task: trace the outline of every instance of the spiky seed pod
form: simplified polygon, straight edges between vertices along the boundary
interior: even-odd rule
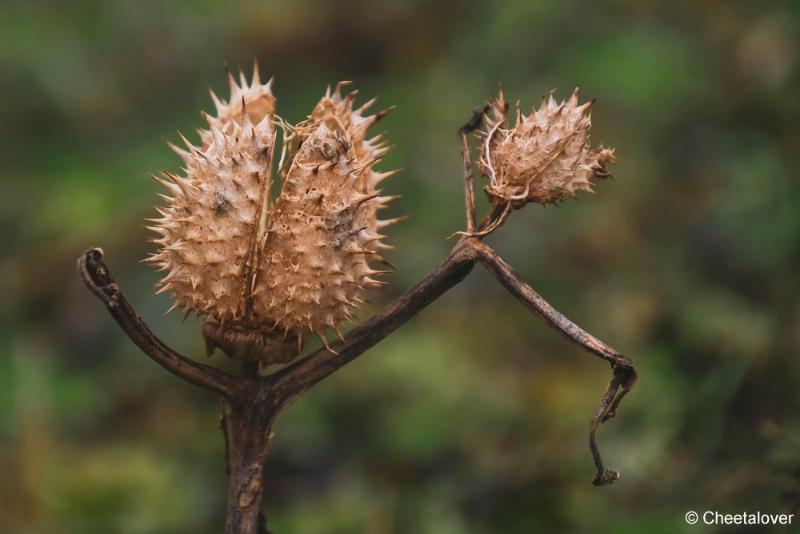
[[[266,245],[268,256],[262,264],[255,293],[255,311],[258,316],[268,317],[284,330],[302,337],[303,331],[312,331],[325,341],[325,331],[339,332],[339,325],[350,318],[363,299],[364,289],[383,285],[376,277],[386,271],[373,268],[370,263],[385,262],[378,252],[387,247],[379,230],[394,221],[378,221],[377,211],[392,199],[381,195],[376,185],[395,172],[378,173],[373,168],[387,149],[376,139],[366,140],[367,129],[383,115],[362,116],[366,106],[353,110],[354,94],[342,97],[339,85],[334,95],[328,92],[316,106],[309,119],[296,128],[303,140],[285,177],[282,190],[271,213]]]
[[[258,238],[259,222],[264,204],[268,201],[271,182],[270,172],[275,135],[271,115],[266,115],[255,125],[246,114],[241,120],[222,123],[210,117],[208,130],[203,131],[204,148],[196,147],[184,138],[186,150],[173,146],[184,162],[185,177],[167,173],[162,178],[156,178],[171,194],[165,198],[168,207],[159,210],[160,218],[151,220],[154,224],[149,228],[160,235],[155,241],[161,249],[148,259],[168,274],[160,281],[160,292],[169,290],[175,301],[173,308],[213,315],[223,320],[240,320],[245,316],[244,297],[248,293],[247,281],[253,274],[253,251]]]
[[[568,100],[557,103],[552,93],[542,100],[540,107],[532,110],[529,115],[523,115],[517,105],[514,127],[508,127],[508,108],[501,90],[490,104],[490,110],[486,117],[487,131],[481,134],[482,147],[479,165],[482,172],[490,181],[485,191],[493,201],[510,201],[516,209],[529,202],[552,203],[568,197],[575,197],[578,191],[592,192],[594,180],[609,176],[606,166],[614,161],[614,150],[602,147],[591,148],[589,140],[591,121],[589,110],[592,101],[578,106],[578,92],[576,88]]]
[[[305,333],[312,331],[324,340],[327,329],[337,332],[363,300],[363,290],[381,284],[375,277],[383,272],[370,267],[370,262],[384,261],[378,253],[384,246],[379,229],[394,221],[377,221],[377,210],[392,198],[381,196],[375,186],[392,173],[378,173],[372,168],[386,150],[377,139],[366,140],[366,131],[382,114],[363,116],[366,106],[353,110],[354,95],[326,94],[306,121],[291,129],[300,134],[279,196],[273,205],[270,200],[272,158],[275,141],[275,124],[283,122],[274,115],[275,103],[269,84],[260,84],[257,68],[249,85],[243,75],[238,85],[230,73],[231,99],[223,102],[212,93],[217,116],[205,116],[210,128],[199,131],[202,143],[198,148],[184,139],[186,150],[172,146],[185,162],[185,176],[166,175],[156,179],[168,189],[167,207],[157,209],[162,217],[152,220],[159,250],[148,259],[168,274],[159,282],[159,292],[169,291],[175,301],[173,307],[207,316],[203,331],[210,350],[219,345],[229,357],[267,363],[289,361],[298,354]]]

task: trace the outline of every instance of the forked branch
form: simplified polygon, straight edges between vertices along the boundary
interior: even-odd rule
[[[594,483],[599,485],[611,483],[618,477],[618,473],[605,469],[595,438],[597,426],[615,415],[621,400],[632,388],[638,376],[631,360],[585,331],[554,308],[520,278],[518,274],[490,247],[476,238],[465,238],[459,242],[447,258],[412,289],[386,306],[371,318],[348,333],[343,340],[333,344],[331,350],[323,348],[305,358],[255,382],[250,374],[235,376],[185,357],[168,347],[155,336],[130,305],[112,278],[99,249],[90,249],[79,258],[79,269],[88,288],[104,302],[112,315],[131,340],[148,356],[177,376],[231,399],[259,396],[281,409],[300,396],[312,386],[359,356],[391,333],[467,276],[477,260],[483,264],[503,286],[544,322],[584,349],[609,362],[613,371],[613,377],[590,423],[590,447],[597,469]]]

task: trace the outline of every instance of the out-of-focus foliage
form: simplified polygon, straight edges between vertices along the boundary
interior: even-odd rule
[[[493,244],[547,299],[588,329],[636,359],[643,377],[618,418],[599,434],[608,464],[624,472],[618,485],[594,489],[586,435],[588,419],[608,379],[608,367],[575,348],[529,315],[481,269],[382,344],[311,391],[280,419],[267,468],[267,511],[276,532],[681,532],[685,510],[790,512],[800,506],[800,183],[796,166],[800,145],[800,6],[797,2],[657,1],[348,2],[74,2],[10,0],[0,13],[0,243],[0,531],[9,532],[108,533],[219,532],[224,506],[224,475],[217,400],[162,371],[125,339],[73,272],[77,253],[99,243],[131,300],[164,339],[184,352],[203,357],[197,320],[161,316],[169,301],[150,292],[158,276],[139,261],[149,249],[142,220],[152,215],[158,189],[146,173],[180,166],[163,142],[200,125],[197,110],[211,108],[206,87],[225,93],[222,62],[246,66],[257,55],[266,74],[273,74],[282,116],[301,120],[330,81],[353,78],[364,95],[399,107],[383,124],[395,148],[384,168],[405,167],[386,189],[404,196],[392,210],[412,217],[391,230],[396,272],[375,305],[408,288],[453,245],[444,237],[463,226],[461,179],[456,130],[502,80],[509,98],[530,102],[555,87],[565,96],[577,84],[585,97],[595,97],[593,140],[617,148],[616,180],[599,184],[597,194],[557,208],[527,207],[491,238]]]

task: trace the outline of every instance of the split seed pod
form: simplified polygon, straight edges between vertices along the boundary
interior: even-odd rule
[[[379,221],[376,213],[394,197],[382,196],[377,184],[397,171],[379,173],[373,169],[387,151],[378,138],[366,139],[367,129],[386,113],[364,114],[370,103],[354,110],[355,93],[342,97],[340,84],[334,93],[328,91],[307,119],[295,127],[287,126],[275,114],[275,100],[269,83],[261,85],[256,68],[250,85],[242,74],[238,85],[230,73],[231,97],[226,103],[212,94],[217,116],[205,116],[209,128],[200,131],[201,146],[194,146],[184,138],[187,149],[173,148],[185,160],[184,177],[168,173],[157,179],[170,193],[150,229],[157,233],[158,251],[148,259],[168,274],[159,282],[159,292],[168,291],[174,300],[173,308],[206,316],[203,332],[210,351],[219,346],[231,358],[269,363],[290,361],[301,351],[305,334],[313,331],[327,346],[326,331],[336,332],[364,301],[364,290],[384,284],[377,278],[386,271],[373,268],[373,264],[386,263],[379,253],[387,247],[379,230],[396,220]],[[273,158],[277,124],[285,128],[284,143],[289,159],[283,173],[282,189],[274,202],[271,197]]]
[[[533,108],[529,115],[523,115],[517,103],[514,127],[508,125],[508,105],[501,90],[489,106],[489,112],[486,117],[487,131],[480,134],[482,145],[479,164],[481,171],[489,180],[486,191],[491,200],[509,202],[517,209],[530,202],[545,204],[576,196],[579,191],[591,192],[595,180],[609,176],[606,166],[614,161],[614,150],[605,147],[591,148],[589,138],[591,119],[589,110],[592,101],[578,106],[578,91],[576,88],[568,100],[557,103],[552,93],[543,99],[538,109]]]

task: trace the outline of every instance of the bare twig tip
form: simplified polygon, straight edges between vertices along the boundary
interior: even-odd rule
[[[484,115],[490,110],[490,106],[487,102],[484,106],[473,109],[472,115],[469,121],[459,129],[459,135],[465,135],[479,128],[482,124]]]

